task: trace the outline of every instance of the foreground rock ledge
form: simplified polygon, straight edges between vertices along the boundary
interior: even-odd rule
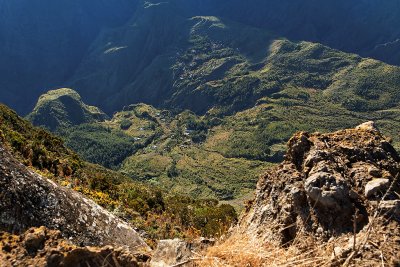
[[[136,252],[141,251],[146,252],[150,249],[132,227],[84,196],[70,189],[65,188],[31,171],[20,163],[5,149],[0,145],[0,230],[17,233],[21,233],[31,227],[45,226],[51,229],[60,230],[63,237],[69,239],[75,244],[86,246],[102,246],[109,245],[126,247],[131,251]]]
[[[290,139],[286,156],[283,163],[267,172],[258,182],[255,201],[247,207],[247,211],[240,223],[239,230],[264,241],[275,242],[282,244],[288,244],[298,236],[305,233],[324,240],[347,233],[360,230],[370,221],[377,209],[377,203],[380,203],[380,215],[385,216],[384,221],[400,223],[399,202],[400,185],[398,177],[400,157],[392,146],[373,125],[370,121],[355,128],[326,134],[300,132]],[[385,201],[380,201],[386,192]]]
[[[0,232],[0,266],[6,267],[10,266],[66,266],[89,266],[118,267],[120,266],[129,267],[149,266],[146,262],[148,259],[145,255],[133,254],[125,248],[114,248],[110,246],[100,247],[78,247],[63,239],[59,231],[51,230],[44,227],[39,228],[31,228],[25,233],[18,236],[3,232]]]

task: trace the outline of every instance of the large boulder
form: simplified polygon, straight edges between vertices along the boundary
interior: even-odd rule
[[[317,133],[311,134],[304,132],[299,133],[290,139],[286,156],[283,163],[269,170],[258,182],[255,200],[247,207],[247,211],[241,220],[238,229],[262,240],[284,244],[291,243],[298,235],[305,234],[325,240],[342,234],[360,230],[371,221],[375,214],[386,216],[385,220],[399,223],[398,209],[400,186],[398,177],[400,157],[390,143],[376,128],[371,121],[355,128],[326,134]]]
[[[51,229],[60,230],[63,237],[70,239],[74,244],[89,246],[102,246],[107,245],[124,246],[133,251],[141,251],[146,252],[150,249],[134,229],[126,223],[79,193],[61,186],[46,178],[30,170],[19,162],[4,148],[0,144],[0,230],[19,233],[24,231],[31,227],[45,226]]]

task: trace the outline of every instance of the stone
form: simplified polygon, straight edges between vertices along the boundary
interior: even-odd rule
[[[363,130],[374,131],[378,131],[377,127],[376,126],[374,121],[369,121],[364,123],[363,123],[359,125],[354,129],[359,130]]]
[[[153,254],[150,264],[151,267],[178,266],[188,267],[197,266],[191,259],[198,257],[197,255],[208,248],[216,244],[216,240],[202,237],[198,238],[189,242],[179,239],[165,240],[160,240],[156,249]]]
[[[171,240],[160,240],[156,249],[152,257],[150,264],[151,267],[159,267],[179,265],[180,266],[192,266],[190,260],[194,255],[191,250],[191,245],[183,240],[177,239]]]
[[[261,242],[268,242],[280,245],[288,244],[301,234],[315,238],[318,233],[319,239],[324,240],[343,234],[352,234],[354,230],[354,223],[359,231],[364,228],[375,214],[376,208],[372,203],[374,199],[368,199],[364,196],[366,187],[368,196],[375,191],[387,188],[399,173],[400,157],[394,148],[376,128],[373,122],[368,122],[353,129],[349,129],[323,134],[297,133],[289,140],[285,159],[281,164],[267,170],[258,182],[255,197],[240,220],[237,231],[252,237]],[[400,194],[399,185],[395,184],[392,191],[387,194],[387,200],[398,199]],[[391,214],[396,214],[397,202],[386,205]],[[377,187],[371,187],[376,181],[366,186],[374,177],[380,179]],[[382,220],[396,221],[397,216],[385,216]],[[379,212],[379,216],[384,216],[383,212]],[[321,236],[321,229],[326,229]]]
[[[392,215],[398,218],[400,218],[400,200],[385,200],[380,203],[380,207],[383,213],[388,215]]]
[[[115,248],[111,246],[99,247],[78,247],[72,244],[67,240],[61,237],[59,232],[43,227],[38,228],[30,228],[25,234],[19,235],[14,235],[7,233],[3,233],[0,243],[0,266],[45,266],[50,267],[71,266],[101,266],[118,267],[116,266],[131,267],[148,266],[148,257],[143,257],[139,254],[135,254],[131,252],[126,248]],[[12,244],[12,251],[4,250],[4,239]],[[37,250],[33,255],[32,250]]]
[[[367,184],[365,187],[365,193],[364,193],[367,198],[371,197],[377,193],[379,192],[383,192],[383,191],[388,189],[390,185],[390,183],[389,179],[375,179],[371,181],[367,183]]]
[[[35,231],[29,232],[27,233],[24,238],[24,244],[25,248],[28,252],[33,254],[37,252],[39,250],[43,248],[46,236],[45,228],[44,227],[40,227],[40,228],[33,230]]]
[[[309,197],[314,201],[326,208],[331,208],[340,209],[342,203],[348,202],[348,190],[347,186],[333,175],[329,173],[321,172],[317,172],[306,179],[304,186],[306,192]]]
[[[50,229],[60,230],[63,237],[70,240],[75,244],[81,244],[87,246],[102,246],[106,245],[121,246],[126,246],[135,252],[140,251],[144,253],[151,251],[149,247],[134,229],[130,225],[76,191],[64,187],[30,170],[21,164],[0,144],[0,229],[12,232],[22,232],[31,227],[42,225]],[[37,247],[39,240],[30,234],[26,244],[33,249]]]
[[[368,174],[369,174],[374,177],[377,178],[383,177],[382,176],[382,171],[378,168],[374,166],[370,166],[368,169]]]

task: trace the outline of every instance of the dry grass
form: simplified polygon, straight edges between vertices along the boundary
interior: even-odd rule
[[[400,229],[398,219],[389,214],[384,212],[381,205],[389,193],[393,192],[399,176],[398,174],[379,202],[368,223],[361,231],[352,233],[344,234],[326,241],[317,238],[301,230],[297,236],[290,245],[284,247],[276,244],[263,242],[258,238],[251,237],[236,230],[228,239],[213,247],[209,248],[205,254],[200,256],[196,261],[196,265],[209,267],[244,266],[252,267],[261,266],[277,266],[281,267],[294,266],[320,267],[325,266],[387,266],[400,267]]]
[[[380,216],[375,218],[359,232],[355,236],[351,233],[341,235],[328,241],[319,240],[310,235],[304,234],[299,235],[290,246],[280,246],[274,243],[263,243],[259,239],[251,237],[245,234],[236,232],[226,240],[215,246],[210,248],[202,255],[195,259],[196,266],[205,267],[247,267],[270,266],[284,267],[295,266],[319,267],[328,266],[387,266],[400,267],[400,230],[398,226],[398,222]]]
[[[250,267],[267,266],[324,266],[331,259],[331,253],[328,253],[327,245],[320,247],[316,246],[311,238],[303,239],[301,245],[293,245],[286,248],[277,246],[276,244],[262,244],[256,239],[240,234],[236,234],[217,246],[209,248],[207,252],[197,264],[200,266],[213,266],[217,267],[234,266],[246,266]]]

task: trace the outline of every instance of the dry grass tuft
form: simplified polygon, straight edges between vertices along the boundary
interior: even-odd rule
[[[250,267],[261,266],[322,266],[330,260],[331,254],[327,252],[326,244],[322,247],[316,247],[314,241],[309,238],[302,239],[302,244],[294,245],[284,248],[271,243],[262,244],[257,240],[241,234],[236,234],[217,246],[211,247],[204,256],[198,263],[199,266],[213,266],[217,267],[224,266],[246,266]]]
[[[353,233],[344,234],[326,241],[321,240],[305,234],[299,237],[289,246],[285,247],[272,243],[263,243],[258,239],[250,237],[244,234],[235,233],[231,237],[217,245],[208,249],[204,254],[196,258],[196,266],[213,267],[248,267],[271,266],[283,267],[296,266],[318,267],[331,266],[400,266],[400,257],[399,246],[400,236],[397,222],[384,220],[381,216],[380,219],[367,226],[357,234],[355,246]]]

